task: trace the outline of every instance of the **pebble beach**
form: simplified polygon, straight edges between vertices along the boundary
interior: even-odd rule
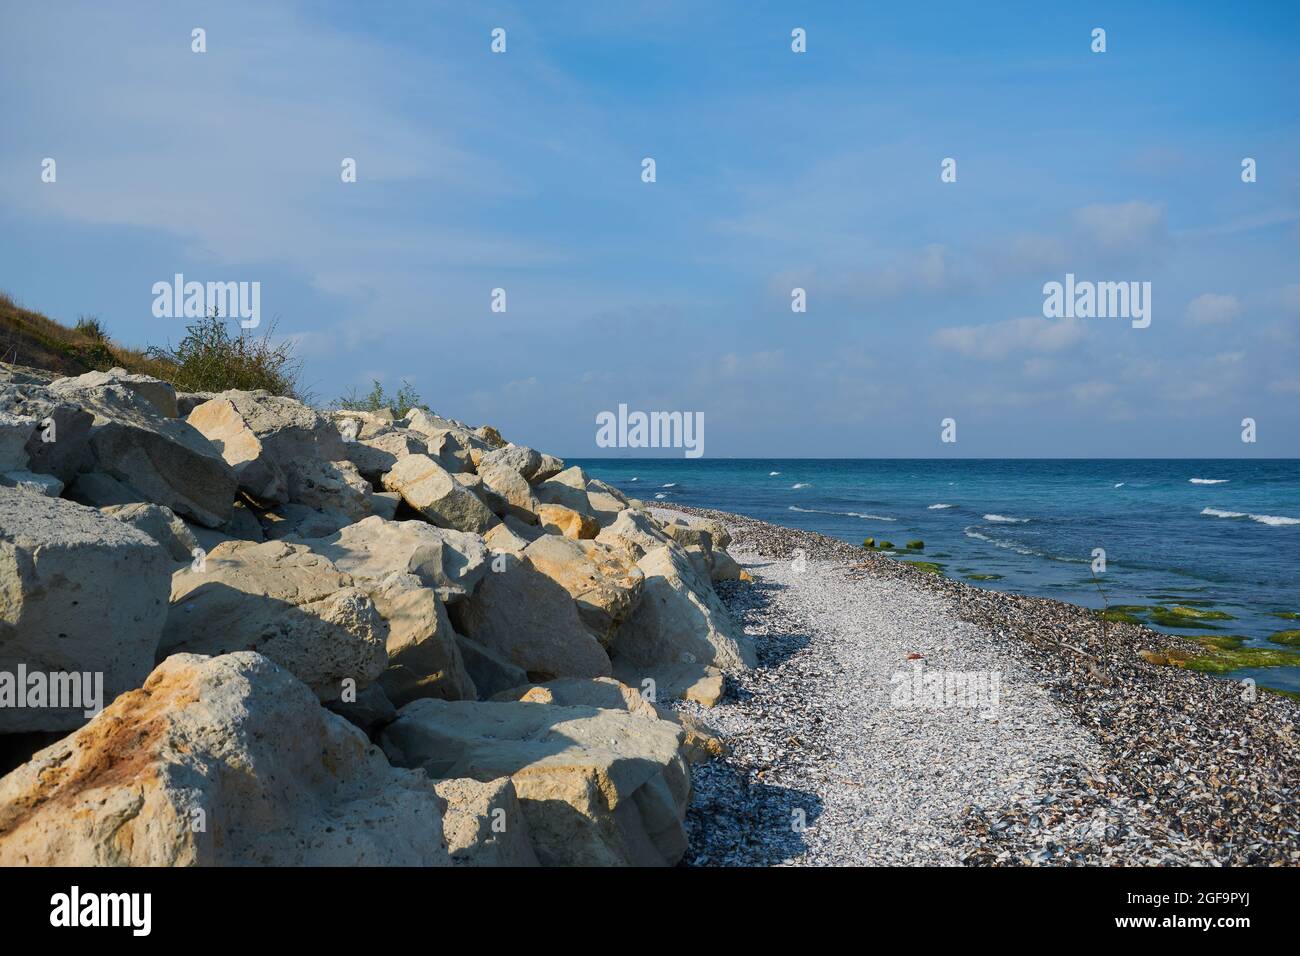
[[[1060,602],[979,589],[834,539],[717,511],[676,505],[670,510],[722,520],[734,538],[730,551],[754,580],[719,584],[719,594],[759,648],[759,667],[729,678],[725,699],[713,709],[678,703],[727,739],[727,757],[695,767],[686,865],[1206,865],[1296,865],[1300,860],[1295,799],[1300,780],[1295,700],[1236,682],[1149,661],[1138,655],[1194,653],[1196,644],[1137,625],[1104,622],[1091,610]],[[895,689],[917,671],[997,676],[997,706],[945,706],[898,702]]]

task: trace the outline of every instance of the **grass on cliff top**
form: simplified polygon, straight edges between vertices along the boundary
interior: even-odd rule
[[[117,367],[170,382],[183,391],[223,391],[227,389],[263,390],[306,401],[300,382],[301,364],[295,355],[293,340],[273,341],[274,323],[259,335],[215,314],[195,320],[177,345],[154,346],[143,349],[125,346],[113,340],[98,318],[82,316],[73,328],[18,304],[9,296],[0,292],[0,364],[29,366],[71,376]]]
[[[7,294],[0,292],[0,364],[33,367],[72,376],[119,367],[131,372],[163,378],[168,370],[163,362],[151,357],[143,350],[123,346],[111,340],[98,318],[84,316],[71,328],[40,313],[22,307]]]

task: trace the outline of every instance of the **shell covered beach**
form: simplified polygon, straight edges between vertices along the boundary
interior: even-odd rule
[[[1300,861],[1300,818],[1295,807],[1300,768],[1296,747],[1297,703],[1286,696],[1176,666],[1205,653],[1204,646],[1134,624],[1105,622],[1093,611],[1065,603],[982,590],[828,537],[715,511],[674,505],[674,510],[724,521],[734,538],[729,551],[755,579],[718,585],[724,601],[756,641],[759,667],[730,677],[724,702],[699,716],[723,733],[730,750],[725,758],[695,769],[695,798],[688,817],[691,865],[776,865],[910,864],[925,865],[1293,865]],[[899,698],[915,672],[999,677],[997,704]]]

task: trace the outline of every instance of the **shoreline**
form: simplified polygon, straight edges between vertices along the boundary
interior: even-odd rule
[[[1289,824],[1300,779],[1295,700],[1258,689],[1252,701],[1243,683],[1149,661],[1139,654],[1205,652],[1201,644],[1134,624],[1101,621],[1093,610],[1054,600],[979,589],[821,535],[712,509],[647,502],[648,509],[721,519],[734,537],[730,552],[755,578],[754,584],[719,585],[720,596],[761,648],[758,670],[730,680],[725,700],[697,716],[720,728],[733,752],[699,771],[691,814],[692,864],[763,862],[808,865],[844,863],[1294,865],[1300,862],[1300,838]],[[964,711],[894,709],[882,697],[885,682],[910,666],[903,648],[915,644],[926,668],[960,670],[972,663],[1006,668],[1002,713],[990,722]],[[872,771],[873,758],[919,774],[936,763],[915,757],[928,747],[962,757],[903,806]],[[785,832],[774,817],[779,808],[810,817],[804,831]],[[790,572],[796,549],[803,549],[808,568],[798,579]],[[964,789],[960,807],[948,799],[943,787]],[[874,832],[868,846],[854,840],[854,830]],[[870,602],[876,614],[863,618],[859,609]],[[928,816],[920,825],[906,818],[912,812]]]

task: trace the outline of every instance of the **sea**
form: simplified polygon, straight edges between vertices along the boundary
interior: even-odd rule
[[[731,512],[790,527],[818,532],[858,545],[869,538],[903,549],[908,541],[923,541],[922,550],[901,556],[932,562],[948,577],[991,590],[1048,597],[1090,607],[1127,606],[1157,630],[1189,636],[1240,635],[1248,646],[1289,649],[1268,639],[1300,625],[1300,459],[967,459],[603,459],[569,460],[648,504],[683,504]],[[1230,679],[1250,677],[1265,686],[1300,692],[1300,667],[1270,667],[1232,672]],[[1212,619],[1151,623],[1150,609],[1177,607],[1211,612]],[[1104,549],[1105,571],[1094,576],[1095,549]]]

